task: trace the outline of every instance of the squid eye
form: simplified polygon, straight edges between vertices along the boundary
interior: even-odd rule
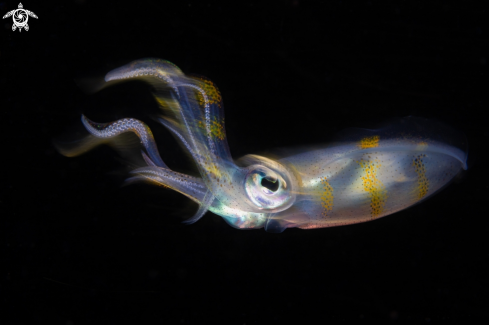
[[[292,196],[285,180],[283,176],[268,167],[255,165],[250,168],[245,180],[245,187],[247,196],[252,202],[256,206],[260,209],[274,210],[275,209],[282,208],[290,201]]]
[[[277,179],[273,179],[270,177],[264,177],[261,181],[261,185],[266,188],[273,192],[276,192],[278,189],[280,185],[280,184]]]

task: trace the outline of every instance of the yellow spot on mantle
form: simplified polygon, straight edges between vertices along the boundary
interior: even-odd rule
[[[378,147],[380,136],[376,135],[374,136],[366,137],[360,140],[360,142],[358,145],[361,149],[374,148]]]
[[[321,203],[321,204],[323,208],[323,215],[327,217],[328,213],[332,211],[333,205],[334,196],[333,193],[334,191],[332,187],[329,183],[326,177],[321,177],[320,180],[322,187],[320,195]]]
[[[384,209],[386,203],[387,197],[387,191],[384,186],[382,182],[378,179],[378,172],[381,165],[377,160],[374,161],[361,160],[357,162],[364,171],[363,176],[361,176],[364,191],[368,193],[371,201],[371,211],[372,217],[381,215]]]
[[[423,159],[427,155],[423,154],[422,154],[415,156],[413,160],[413,165],[418,176],[416,190],[415,188],[417,195],[418,199],[422,199],[428,193],[429,187],[429,181],[427,177],[426,176],[426,170]]]

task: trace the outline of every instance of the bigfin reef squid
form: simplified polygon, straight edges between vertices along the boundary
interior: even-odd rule
[[[109,84],[119,80],[140,79],[158,86],[155,99],[166,114],[157,120],[175,136],[196,164],[200,177],[196,177],[171,170],[160,157],[152,132],[146,124],[137,119],[127,118],[108,123],[95,123],[82,114],[81,120],[93,141],[86,141],[77,148],[58,146],[58,151],[67,156],[76,156],[109,139],[120,138],[123,133],[131,132],[137,135],[144,149],[140,151],[146,165],[131,171],[129,181],[144,181],[161,185],[182,193],[199,205],[197,212],[185,223],[194,223],[208,211],[220,216],[231,226],[241,229],[265,228],[268,232],[281,232],[287,228],[309,229],[353,224],[377,219],[407,208],[431,196],[445,186],[463,169],[467,169],[467,142],[464,135],[439,122],[416,117],[400,118],[378,129],[349,129],[341,134],[338,140],[326,147],[300,151],[283,158],[275,159],[257,155],[247,155],[236,161],[231,156],[226,137],[221,93],[210,80],[202,77],[186,76],[175,64],[159,59],[141,59],[111,71],[105,75],[105,82]]]

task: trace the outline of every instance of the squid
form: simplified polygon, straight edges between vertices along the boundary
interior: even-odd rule
[[[194,223],[208,211],[220,216],[231,226],[240,229],[264,229],[269,232],[281,232],[288,228],[310,229],[346,225],[374,220],[408,208],[428,198],[446,186],[463,169],[467,169],[467,142],[463,134],[439,122],[417,117],[398,118],[378,129],[349,129],[343,132],[335,142],[321,148],[297,150],[286,157],[276,159],[252,154],[234,161],[227,143],[221,94],[215,85],[207,78],[185,75],[175,64],[159,59],[141,59],[106,73],[105,82],[109,84],[123,80],[140,79],[154,84],[156,101],[164,113],[157,119],[181,144],[196,165],[200,178],[171,170],[161,158],[152,132],[144,122],[129,117],[108,123],[95,123],[82,114],[81,120],[91,140],[72,148],[58,146],[58,151],[67,156],[74,156],[85,152],[97,145],[119,138],[124,133],[135,133],[142,144],[141,156],[146,164],[131,171],[129,181],[146,181],[178,191],[200,205],[197,211],[186,223]]]

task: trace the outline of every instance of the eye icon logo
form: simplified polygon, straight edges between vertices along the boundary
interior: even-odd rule
[[[11,16],[13,17],[13,21],[12,30],[15,31],[18,27],[18,29],[20,33],[23,27],[27,32],[29,29],[29,27],[27,23],[28,21],[28,17],[30,16],[37,19],[39,17],[32,12],[28,10],[23,9],[23,7],[22,3],[19,3],[18,8],[9,12],[3,16],[3,19],[7,18]]]

